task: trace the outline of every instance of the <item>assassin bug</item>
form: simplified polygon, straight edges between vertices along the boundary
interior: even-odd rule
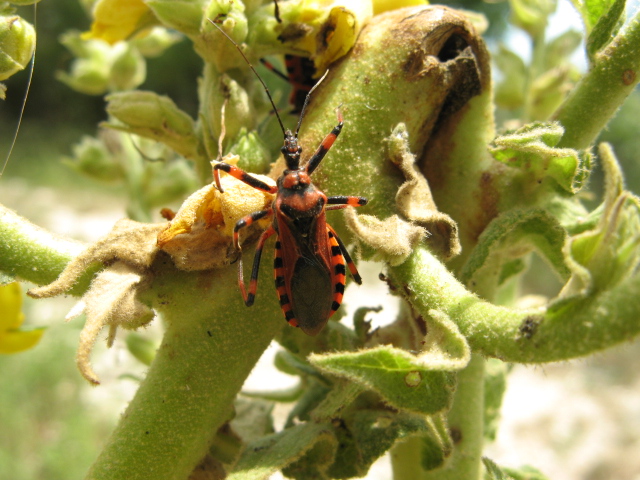
[[[326,211],[361,206],[368,202],[365,198],[354,196],[327,196],[312,184],[310,176],[325,156],[340,133],[343,125],[342,113],[338,110],[338,124],[324,139],[315,152],[304,165],[300,166],[302,148],[298,144],[298,134],[307,104],[314,89],[307,95],[294,133],[284,127],[268,88],[235,41],[215,23],[210,22],[233,43],[263,86],[267,94],[284,135],[284,144],[281,149],[286,163],[286,168],[275,186],[271,186],[236,167],[222,162],[216,163],[213,168],[217,188],[222,192],[219,177],[219,169],[254,188],[276,195],[271,207],[248,215],[237,222],[234,228],[234,245],[240,253],[239,231],[257,221],[272,215],[273,221],[269,228],[263,232],[256,247],[251,277],[248,290],[244,284],[242,255],[238,263],[238,283],[246,306],[254,304],[261,255],[266,239],[277,234],[274,265],[275,283],[282,310],[289,324],[302,329],[305,334],[315,336],[324,328],[329,318],[340,306],[344,293],[347,266],[355,282],[361,284],[362,280],[347,250],[335,231],[326,221]]]

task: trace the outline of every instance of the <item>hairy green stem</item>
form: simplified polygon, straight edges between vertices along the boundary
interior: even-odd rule
[[[634,337],[640,333],[640,323],[636,314],[640,309],[640,277],[636,276],[622,281],[611,289],[593,296],[575,300],[561,308],[552,309],[522,310],[500,307],[480,299],[464,288],[453,276],[426,248],[421,246],[415,250],[406,262],[399,266],[390,268],[390,272],[400,291],[408,292],[408,299],[421,314],[427,315],[430,309],[442,310],[455,322],[475,352],[512,362],[535,363],[564,360],[593,353]]]
[[[48,284],[55,280],[72,258],[84,249],[84,245],[78,242],[59,237],[35,225],[0,204],[0,272],[40,285]],[[78,294],[87,288],[94,270],[80,279],[71,294]]]
[[[249,311],[237,290],[234,268],[198,273],[179,272],[170,265],[170,261],[160,259],[152,268],[157,272],[151,289],[145,296],[152,297],[154,308],[161,314],[167,325],[163,341],[146,377],[101,454],[87,475],[86,479],[115,480],[129,479],[184,480],[204,456],[217,429],[233,415],[233,400],[253,367],[276,333],[284,323],[273,295],[264,294]],[[265,276],[272,276],[264,268]]]
[[[565,128],[565,134],[557,147],[583,149],[589,147],[627,97],[634,89],[640,79],[640,10],[634,17],[603,51],[595,56],[593,67],[581,80],[554,116]]]
[[[425,445],[422,437],[411,437],[395,445],[391,451],[391,457],[394,480],[476,480],[480,479],[484,428],[484,368],[485,360],[479,355],[473,355],[471,360],[467,367],[459,372],[453,406],[448,414],[449,433],[455,447],[443,467],[427,471],[420,467],[423,459]]]

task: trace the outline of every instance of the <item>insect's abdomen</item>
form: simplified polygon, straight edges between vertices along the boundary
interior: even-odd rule
[[[292,309],[299,326],[307,335],[315,336],[322,330],[331,314],[332,297],[333,295],[331,278],[330,274],[324,266],[317,262],[300,256],[295,265],[290,287]]]

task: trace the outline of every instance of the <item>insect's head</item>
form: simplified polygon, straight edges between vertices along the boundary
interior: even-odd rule
[[[284,143],[282,148],[281,146],[281,152],[283,153],[287,166],[287,170],[298,170],[299,166],[302,149],[298,144],[297,131],[296,134],[287,129],[284,133]]]

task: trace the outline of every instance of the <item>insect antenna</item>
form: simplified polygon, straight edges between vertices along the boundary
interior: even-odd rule
[[[315,90],[322,82],[325,79],[329,72],[328,68],[323,75],[310,90],[307,95],[303,104],[295,133],[295,137],[297,138],[301,126],[305,111],[310,99],[312,94]]]
[[[282,132],[286,137],[286,130],[280,117],[276,106],[271,95],[269,90],[267,86],[263,80],[248,59],[238,44],[216,23],[213,20],[209,19],[207,20],[220,31],[236,48],[242,56],[247,64],[261,83],[268,97],[271,104],[272,104],[273,110],[280,125]]]

